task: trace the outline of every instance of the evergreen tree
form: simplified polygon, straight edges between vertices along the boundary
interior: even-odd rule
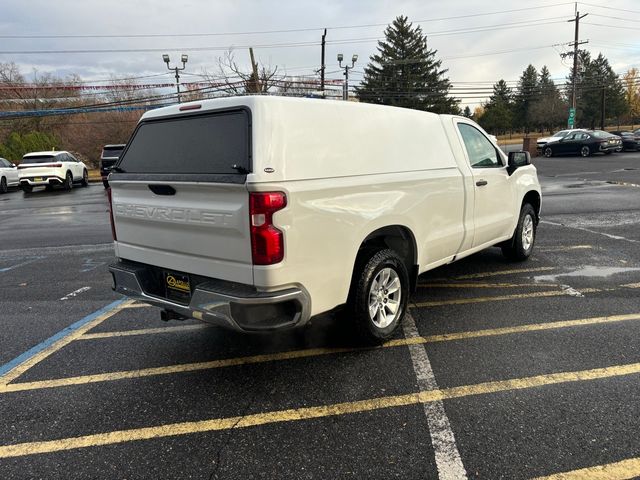
[[[516,126],[524,128],[525,132],[528,132],[531,124],[531,107],[539,95],[538,75],[535,67],[530,64],[523,72],[518,82],[517,92],[514,101],[514,106],[515,122]]]
[[[513,113],[513,93],[505,81],[502,79],[493,86],[493,93],[489,100],[484,106],[484,114],[479,118],[479,122],[486,130],[495,134],[499,134],[504,133],[512,127]]]
[[[530,110],[532,125],[538,127],[541,131],[545,130],[550,130],[556,127],[564,125],[567,119],[568,106],[562,97],[560,92],[551,78],[550,72],[546,66],[543,66],[539,73],[538,82],[538,86],[539,96],[533,100]]]
[[[435,59],[436,51],[427,49],[427,40],[420,26],[413,27],[406,16],[399,16],[385,29],[385,41],[378,41],[378,53],[371,56],[369,64],[364,68],[364,78],[361,85],[355,88],[360,101],[371,103],[389,105],[441,113],[459,113],[458,101],[448,95],[451,85],[445,75],[447,70],[441,68],[441,60]]]
[[[589,51],[579,50],[579,66],[577,80],[577,125],[584,127],[595,128],[600,122],[602,107],[602,96],[603,90],[605,97],[605,118],[616,118],[628,112],[628,105],[625,98],[625,90],[621,80],[611,67],[607,59],[600,53],[596,59],[592,59]],[[568,102],[571,102],[571,87],[573,79],[572,72],[567,79]]]

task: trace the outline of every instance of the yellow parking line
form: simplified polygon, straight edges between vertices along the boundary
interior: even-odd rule
[[[640,313],[609,316],[543,323],[529,324],[519,326],[452,333],[420,337],[424,341],[418,343],[432,343],[495,336],[558,329],[609,323],[640,320]],[[386,344],[386,346],[393,346],[391,341]]]
[[[576,250],[592,249],[595,248],[591,245],[576,245],[574,246],[564,246],[552,247],[554,246],[548,247],[536,247],[536,250],[542,252],[560,252]]]
[[[60,387],[147,377],[159,375],[175,374],[220,368],[277,361],[282,361],[326,355],[353,352],[366,349],[350,348],[317,348],[226,359],[124,371],[120,371],[47,380],[0,385],[0,394],[7,393]],[[539,331],[627,321],[640,320],[640,313],[589,318],[546,323],[530,324],[514,327],[508,327],[434,335],[425,337],[415,337],[399,339],[390,341],[377,348],[389,348],[419,344],[442,342]]]
[[[529,287],[551,287],[558,286],[558,284],[550,283],[481,283],[430,283],[418,284],[418,287],[427,288],[506,288]]]
[[[530,293],[516,294],[499,296],[481,297],[477,297],[438,301],[422,302],[416,303],[412,305],[413,308],[453,305],[480,303],[500,301],[522,299],[547,297],[560,296],[569,296],[569,294],[562,290],[554,290],[552,291],[534,292]],[[592,293],[612,290],[614,289],[610,289],[585,288],[578,291],[581,293]]]
[[[144,303],[130,303],[132,304],[128,304],[126,307],[122,307],[125,308],[129,309],[132,308],[141,308],[152,307],[151,305]]]
[[[160,375],[173,374],[243,365],[286,360],[355,351],[355,348],[318,348],[258,355],[193,363],[174,365],[162,367],[155,367],[136,370],[121,371],[48,380],[0,385],[0,393],[5,393],[56,387],[129,379]]]
[[[131,301],[127,301],[92,320],[76,330],[72,333],[64,337],[38,353],[8,372],[0,378],[0,392],[4,386],[23,374],[38,363],[57,351],[69,344],[80,337],[86,332],[100,324],[120,311]]]
[[[453,277],[457,280],[464,280],[468,279],[481,278],[506,275],[522,273],[529,273],[547,271],[553,270],[556,267],[536,267],[534,268],[514,269],[480,273],[464,275]]]
[[[633,458],[613,463],[585,468],[577,470],[549,475],[550,476],[539,477],[535,480],[626,480],[636,478],[640,476],[640,458]]]
[[[118,331],[87,333],[78,338],[80,340],[88,340],[110,338],[115,337],[132,336],[152,334],[170,333],[205,329],[209,326],[205,324],[195,324],[191,325],[185,325],[169,327],[161,327],[141,329]]]
[[[320,406],[281,410],[247,415],[240,417],[231,417],[178,423],[133,429],[115,431],[61,439],[0,446],[0,458],[5,458],[47,453],[90,447],[119,444],[128,442],[248,427],[270,424],[338,416],[471,396],[527,389],[565,383],[597,380],[640,373],[640,363],[635,363],[588,370],[565,372],[461,386],[429,391]]]

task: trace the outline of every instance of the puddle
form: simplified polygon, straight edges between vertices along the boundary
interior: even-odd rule
[[[640,268],[620,267],[587,266],[586,266],[584,266],[579,269],[566,273],[562,273],[551,275],[542,275],[533,277],[535,282],[556,282],[558,278],[571,277],[587,277],[591,278],[596,277],[608,277],[616,274],[634,272],[640,271]]]

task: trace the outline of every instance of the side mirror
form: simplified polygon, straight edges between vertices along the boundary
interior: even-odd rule
[[[508,152],[508,166],[507,170],[510,176],[517,168],[529,165],[531,164],[531,159],[529,151],[517,151],[515,152]]]

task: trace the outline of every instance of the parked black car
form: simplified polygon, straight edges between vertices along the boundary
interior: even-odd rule
[[[622,146],[622,142],[620,138],[607,132],[599,130],[589,130],[587,131],[577,131],[561,139],[547,143],[544,147],[542,151],[545,157],[550,157],[556,155],[567,155],[576,154],[587,157],[594,153],[601,152],[609,155]]]
[[[611,132],[611,133],[620,137],[622,141],[621,151],[624,150],[640,150],[640,128],[637,134],[633,132],[629,131],[615,131]]]
[[[102,151],[100,163],[100,171],[103,184],[105,188],[108,188],[108,183],[107,178],[112,168],[115,164],[119,158],[125,148],[126,144],[114,144],[112,145],[105,145]]]

